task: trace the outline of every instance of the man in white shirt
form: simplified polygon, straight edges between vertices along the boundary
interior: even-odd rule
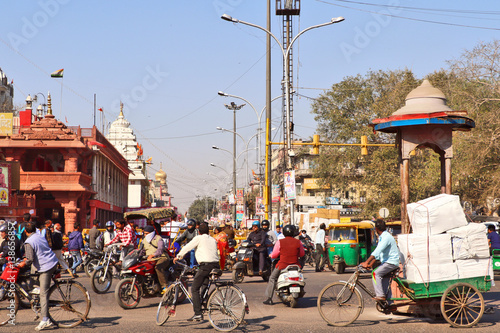
[[[316,256],[316,267],[315,271],[320,272],[324,270],[325,261],[326,257],[325,246],[325,241],[326,231],[325,233],[326,225],[323,223],[321,223],[319,229],[316,234],[315,236]]]
[[[200,290],[203,285],[207,285],[210,272],[214,269],[219,269],[219,254],[216,240],[209,235],[209,227],[207,223],[204,222],[199,225],[199,235],[194,237],[189,243],[184,246],[173,261],[174,263],[178,260],[182,258],[194,248],[196,260],[199,264],[199,268],[195,276],[194,276],[191,288],[193,303],[194,316],[187,320],[190,321],[202,321],[203,317],[201,309],[201,297]]]

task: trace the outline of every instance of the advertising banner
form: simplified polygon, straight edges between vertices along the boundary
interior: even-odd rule
[[[280,200],[280,185],[272,185],[272,202],[279,202]]]
[[[263,197],[256,197],[256,215],[265,215],[265,206],[263,201]]]
[[[0,161],[0,206],[10,206],[10,198],[11,178],[11,165],[7,163],[1,163]]]
[[[239,205],[243,205],[244,199],[244,189],[241,188],[236,190],[236,203]]]
[[[12,136],[13,120],[13,113],[0,113],[0,136]]]
[[[284,178],[285,200],[295,200],[296,198],[295,177],[295,171],[293,170],[291,171],[286,171],[284,174]]]

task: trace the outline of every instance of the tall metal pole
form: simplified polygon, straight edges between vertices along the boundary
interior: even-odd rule
[[[235,223],[235,228],[236,226],[236,208],[237,204],[236,187],[236,108],[233,108],[233,193],[235,197],[235,202],[233,208],[233,216]]]
[[[233,218],[235,222],[235,228],[236,226],[236,134],[237,136],[236,129],[236,111],[241,109],[241,108],[247,104],[237,105],[235,104],[237,103],[231,102],[230,105],[225,104],[226,108],[233,111],[233,194],[235,198],[235,202],[233,208]]]
[[[272,221],[272,204],[271,187],[272,181],[271,174],[271,154],[272,152],[270,143],[271,141],[271,121],[272,117],[271,104],[271,34],[266,34],[267,38],[266,39],[266,152],[265,171],[266,175],[265,178],[265,190],[264,194],[265,212],[265,218]],[[271,0],[267,0],[267,31],[271,31]],[[274,231],[275,229],[275,222],[271,226]]]

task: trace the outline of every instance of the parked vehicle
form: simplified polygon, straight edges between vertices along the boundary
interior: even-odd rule
[[[301,258],[301,263],[303,267],[307,264],[308,264],[313,267],[315,266],[315,262],[314,255],[315,249],[314,244],[312,240],[306,239],[301,239],[301,241],[303,245],[305,253],[304,257]]]
[[[281,299],[283,303],[287,304],[293,308],[297,307],[298,303],[298,299],[303,297],[305,293],[304,289],[305,287],[305,281],[300,266],[296,265],[290,265],[285,269],[281,270],[280,274],[278,278],[276,288],[276,292],[277,296]]]
[[[343,274],[346,267],[356,267],[362,262],[366,261],[372,251],[376,248],[377,240],[375,233],[374,223],[370,221],[356,222],[331,224],[328,226],[329,248],[329,259],[337,274]]]
[[[83,252],[85,253],[82,257],[82,261],[83,261],[82,265],[87,276],[90,277],[96,266],[98,266],[100,261],[104,256],[104,252],[100,250],[96,249],[91,249],[85,248]]]
[[[162,288],[159,282],[157,274],[155,270],[156,261],[152,261],[144,260],[144,251],[141,249],[136,249],[128,254],[124,259],[122,265],[122,270],[120,274],[121,279],[115,289],[115,298],[120,307],[127,309],[133,309],[138,305],[142,297],[161,297]],[[169,268],[169,281],[175,281],[182,271],[182,266],[174,265]],[[178,298],[178,304],[182,303],[185,299],[181,293]],[[187,278],[184,278],[182,281],[185,288],[187,288]]]
[[[234,283],[239,283],[243,282],[245,276],[259,276],[258,254],[255,248],[255,245],[247,241],[243,241],[240,246],[237,252],[236,258],[236,262],[233,266],[232,271],[232,276]],[[267,282],[271,273],[271,259],[266,255],[264,269],[262,273],[262,278]]]

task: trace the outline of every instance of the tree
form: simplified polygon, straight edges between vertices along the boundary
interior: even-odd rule
[[[215,216],[217,213],[216,203],[216,199],[211,197],[205,196],[206,197],[196,199],[190,206],[188,210],[189,218],[192,218],[199,222],[207,220],[207,214],[208,217]]]
[[[469,132],[454,131],[453,193],[460,195],[463,200],[471,201],[474,205],[485,206],[490,199],[500,197],[500,41],[481,43],[470,51],[466,51],[457,59],[449,62],[450,67],[430,74],[426,77],[435,87],[441,89],[447,98],[448,104],[453,110],[467,110],[469,115],[476,123],[476,128]],[[357,143],[361,135],[367,135],[372,143],[394,143],[394,134],[373,133],[368,126],[373,119],[387,117],[404,105],[406,95],[421,83],[409,70],[369,72],[364,76],[348,77],[323,94],[312,106],[312,111],[318,123],[318,132],[326,141],[338,143]],[[363,208],[365,216],[371,215],[383,206],[388,207],[395,217],[399,214],[401,196],[397,150],[389,148],[369,148],[370,155],[361,157],[357,148],[322,148],[315,174],[334,190],[343,191],[354,183],[369,189],[371,194]],[[410,202],[440,193],[440,171],[438,155],[429,149],[417,149],[415,155],[410,160]]]

